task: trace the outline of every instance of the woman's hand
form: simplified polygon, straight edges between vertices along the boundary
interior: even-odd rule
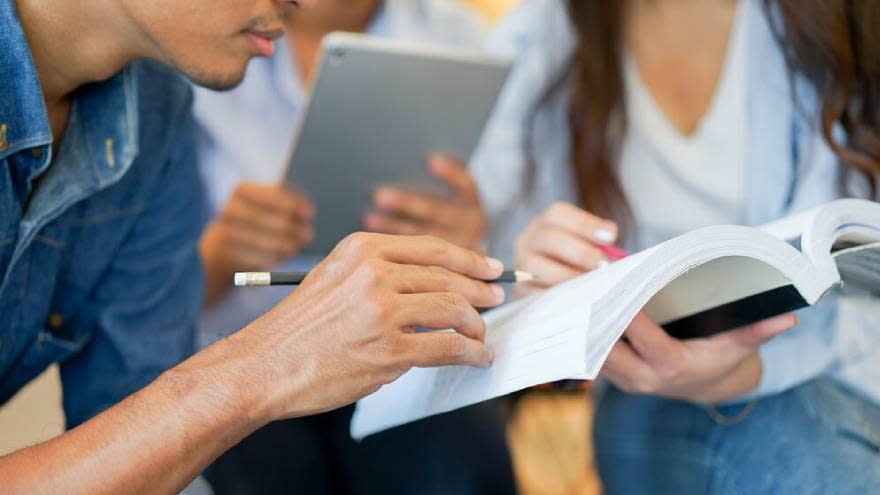
[[[233,274],[237,271],[267,270],[297,253],[302,247],[313,239],[312,218],[314,213],[312,205],[303,197],[277,184],[263,184],[246,181],[238,185],[226,205],[216,218],[209,223],[200,241],[199,250],[206,270],[206,305],[210,306],[233,286]]]
[[[375,211],[368,214],[364,220],[365,226],[370,231],[391,234],[414,235],[432,235],[466,248],[475,249],[480,246],[487,224],[486,216],[481,206],[475,181],[463,164],[442,156],[434,156],[429,159],[428,168],[433,175],[448,185],[453,191],[453,197],[447,200],[392,187],[383,187],[376,191],[374,198]]]
[[[674,398],[708,404],[728,401],[751,391],[759,384],[762,372],[761,362],[757,351],[762,344],[797,325],[797,318],[792,312],[704,339],[678,340],[670,336],[641,312],[625,331],[625,338],[614,346],[600,373],[625,392]]]
[[[535,276],[536,280],[528,284],[528,289],[541,289],[553,286],[600,267],[610,262],[598,246],[611,244],[616,241],[618,234],[617,225],[612,221],[600,218],[569,203],[556,203],[544,211],[525,229],[516,242],[516,265],[518,269],[529,272]]]

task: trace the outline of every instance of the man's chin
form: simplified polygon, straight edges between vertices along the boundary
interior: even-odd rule
[[[239,85],[243,80],[246,72],[247,64],[224,71],[216,70],[207,70],[197,67],[190,67],[182,71],[190,81],[199,86],[216,91],[225,91],[233,89]]]
[[[187,74],[187,76],[194,84],[215,91],[227,91],[235,88],[243,81],[245,73],[243,71],[239,73],[223,74]]]

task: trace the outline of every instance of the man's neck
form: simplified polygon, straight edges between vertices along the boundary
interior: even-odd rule
[[[79,87],[88,83],[107,79],[117,73],[134,59],[145,54],[139,53],[133,41],[135,37],[125,31],[122,20],[126,18],[120,8],[120,2],[104,0],[15,0],[19,18],[24,29],[35,63],[47,107],[51,113],[54,107],[65,105],[71,94]]]

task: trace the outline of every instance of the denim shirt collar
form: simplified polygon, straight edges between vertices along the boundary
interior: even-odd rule
[[[4,48],[0,53],[0,94],[0,160],[21,150],[51,144],[52,134],[34,62],[23,30],[17,16],[14,0],[0,0],[0,42]]]
[[[107,80],[87,85],[77,90],[73,97],[66,134],[80,133],[77,154],[88,161],[92,170],[91,177],[80,175],[66,179],[92,183],[81,185],[83,189],[102,189],[119,180],[131,165],[138,151],[137,89],[129,68]],[[28,166],[25,176],[33,178],[43,173],[51,161],[52,133],[37,72],[25,34],[17,15],[14,0],[0,0],[0,42],[5,48],[0,54],[0,106],[0,160],[27,149],[45,147],[42,159],[17,160],[12,166]]]

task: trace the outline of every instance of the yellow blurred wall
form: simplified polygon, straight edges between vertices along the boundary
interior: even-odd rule
[[[482,12],[490,22],[495,22],[509,9],[521,0],[468,0],[472,4]]]

